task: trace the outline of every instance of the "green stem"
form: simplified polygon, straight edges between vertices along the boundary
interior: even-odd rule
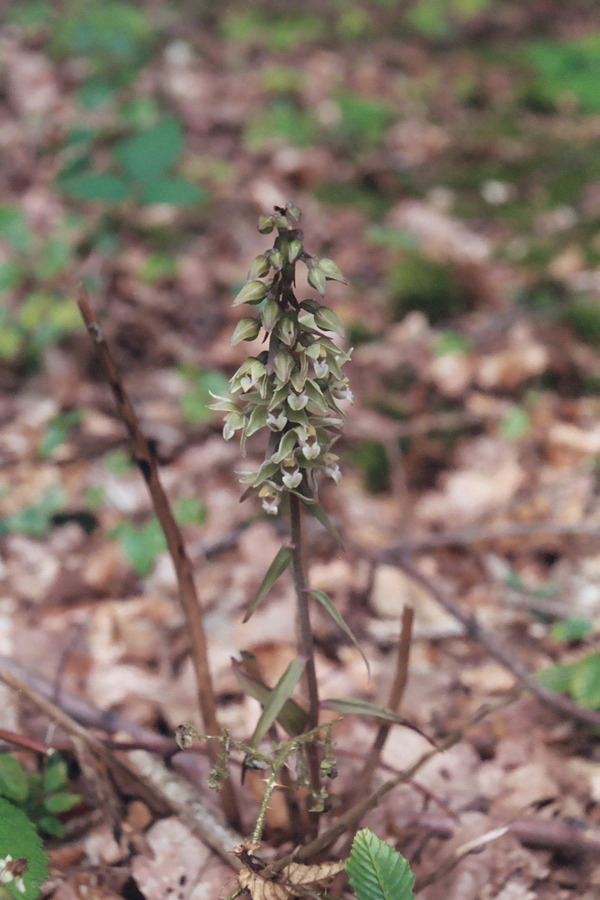
[[[302,531],[302,513],[301,502],[297,496],[289,493],[291,529],[291,536],[293,547],[292,567],[294,587],[296,592],[299,628],[299,652],[306,660],[305,674],[308,699],[308,718],[306,732],[317,727],[319,716],[319,699],[314,656],[314,645],[309,613],[307,581],[304,569],[304,561]],[[316,743],[310,743],[307,748],[307,754],[311,783],[315,796],[319,795],[320,785],[319,758]]]

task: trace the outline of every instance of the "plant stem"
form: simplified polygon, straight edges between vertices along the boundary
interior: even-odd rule
[[[293,547],[292,570],[297,601],[299,632],[299,652],[306,660],[305,674],[308,699],[308,718],[306,732],[318,726],[319,708],[318,687],[315,668],[313,635],[311,629],[308,602],[307,582],[305,573],[302,532],[302,515],[301,502],[297,496],[291,493],[289,496],[290,506],[291,536]],[[310,743],[307,748],[307,754],[311,783],[314,793],[318,796],[320,785],[319,758],[316,743]]]

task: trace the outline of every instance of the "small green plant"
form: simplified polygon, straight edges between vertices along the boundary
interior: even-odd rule
[[[9,801],[23,811],[28,818],[42,835],[60,837],[64,836],[64,828],[57,816],[70,810],[80,802],[80,797],[71,791],[66,763],[58,753],[53,753],[48,759],[42,773],[30,773],[25,770],[17,759],[7,752],[0,755],[0,796]]]
[[[557,692],[568,694],[578,705],[595,710],[600,710],[600,652],[591,652],[575,663],[559,664],[538,672],[538,679],[546,686]]]
[[[0,519],[0,536],[12,533],[23,534],[34,538],[43,537],[48,533],[52,526],[54,518],[64,507],[66,500],[63,490],[58,485],[54,485],[45,492],[38,502],[18,512]]]
[[[102,201],[108,203],[119,203],[131,200],[144,204],[171,204],[185,206],[202,203],[208,198],[205,190],[188,179],[174,174],[172,170],[180,159],[184,146],[184,132],[180,121],[174,117],[168,117],[128,138],[119,141],[112,149],[113,166],[111,170],[96,170],[91,162],[85,147],[84,155],[75,159],[59,178],[59,187],[71,198],[82,201]]]

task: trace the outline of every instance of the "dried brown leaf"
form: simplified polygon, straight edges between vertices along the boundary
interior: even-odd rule
[[[277,876],[277,881],[270,880],[246,868],[242,869],[238,875],[238,879],[240,886],[251,894],[252,900],[290,900],[294,897],[301,896],[306,891],[321,887],[344,869],[345,863],[341,861],[312,865],[293,863],[283,868]]]

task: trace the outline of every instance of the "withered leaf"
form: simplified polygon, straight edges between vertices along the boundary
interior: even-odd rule
[[[271,880],[246,868],[242,869],[238,875],[238,881],[241,887],[249,892],[253,900],[290,900],[295,897],[301,897],[304,892],[321,887],[344,869],[345,863],[341,861],[312,865],[293,863],[285,867],[275,876],[277,880]]]

